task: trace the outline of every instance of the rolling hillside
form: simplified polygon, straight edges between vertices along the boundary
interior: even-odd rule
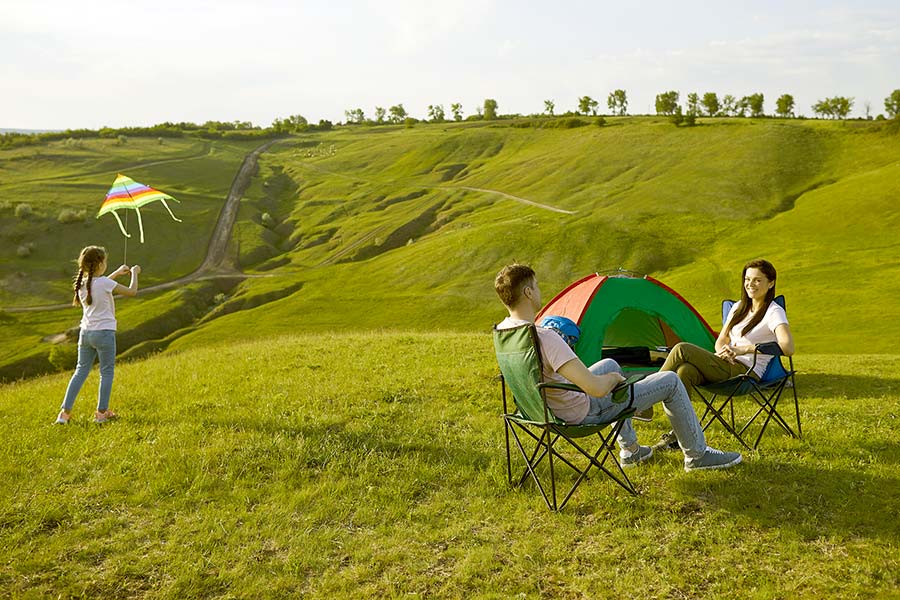
[[[891,124],[732,119],[706,120],[694,128],[676,128],[662,118],[625,118],[572,129],[527,126],[530,122],[420,124],[415,127],[345,128],[283,140],[262,156],[259,172],[244,197],[230,252],[249,277],[242,282],[208,283],[119,303],[123,337],[131,330],[136,354],[284,333],[352,329],[483,330],[503,314],[490,286],[494,272],[510,260],[528,261],[537,268],[547,297],[585,273],[618,267],[649,273],[676,288],[715,325],[720,298],[736,294],[740,266],[751,257],[766,256],[776,264],[801,352],[893,352],[900,287],[897,198],[900,194],[900,138]],[[71,260],[84,242],[103,243],[118,257],[123,241],[113,221],[60,224],[56,216],[61,207],[91,212],[117,169],[181,198],[173,208],[186,223],[174,226],[162,210],[144,216],[149,242],[129,245],[129,261],[143,264],[149,282],[173,279],[198,265],[219,208],[241,159],[254,145],[183,140],[162,144],[141,139],[122,147],[104,140],[73,148],[60,144],[0,153],[0,227],[3,231],[0,296],[5,307],[65,302]],[[40,341],[78,323],[76,312],[40,314],[0,313],[9,342],[0,361],[8,363],[27,355],[49,355],[52,344]],[[26,197],[36,216],[16,218],[16,206]],[[17,257],[17,247],[32,240],[37,244],[30,257]]]

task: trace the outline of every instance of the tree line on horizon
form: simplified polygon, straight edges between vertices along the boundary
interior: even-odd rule
[[[345,109],[345,122],[336,124],[324,119],[312,124],[300,114],[275,119],[270,126],[264,128],[247,121],[208,121],[202,124],[187,122],[167,122],[147,127],[133,127],[89,129],[69,129],[57,132],[28,133],[12,132],[0,134],[0,149],[61,140],[77,144],[82,138],[114,138],[121,144],[127,143],[128,136],[141,137],[157,137],[161,144],[164,139],[191,135],[206,139],[250,140],[283,136],[289,134],[331,130],[336,126],[366,125],[371,126],[402,124],[409,127],[421,122],[442,123],[449,122],[443,104],[427,105],[428,119],[417,119],[409,115],[401,103],[386,108],[376,105],[373,118],[368,118],[362,108]],[[675,125],[693,125],[698,117],[765,117],[763,93],[755,93],[739,98],[727,93],[720,99],[716,92],[706,92],[701,96],[695,92],[687,94],[684,108],[679,102],[679,91],[667,91],[656,95],[655,102],[656,116],[668,116]],[[598,126],[606,122],[599,113],[599,101],[587,95],[577,98],[577,110],[556,115],[556,101],[545,99],[543,112],[526,116],[530,118],[565,117],[570,118],[560,126],[571,127],[587,124],[576,119],[581,116],[596,116]],[[520,114],[498,114],[499,104],[494,98],[487,98],[471,115],[464,117],[461,103],[451,103],[452,122],[515,119],[526,117]],[[818,118],[845,119],[852,109],[855,99],[851,97],[836,96],[817,101],[811,108]],[[625,89],[616,89],[607,96],[607,106],[612,116],[627,116],[628,98]],[[795,100],[791,94],[782,94],[776,101],[774,116],[781,118],[807,118],[795,115]],[[884,99],[885,111],[890,119],[900,119],[900,89],[896,89]],[[871,120],[871,103],[865,101],[865,120]],[[880,113],[875,120],[885,119]]]

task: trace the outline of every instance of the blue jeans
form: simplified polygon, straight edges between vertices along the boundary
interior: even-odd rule
[[[670,422],[685,456],[689,458],[698,458],[703,455],[706,449],[705,436],[697,418],[685,387],[674,372],[661,372],[650,375],[634,385],[634,402],[632,406],[638,411],[644,410],[657,403],[662,401],[664,411]],[[591,404],[588,415],[581,423],[589,424],[608,421],[627,408],[627,401],[619,404],[612,402],[611,394],[600,398],[589,397]],[[621,448],[632,446],[638,441],[631,419],[627,419],[623,425],[617,440]],[[592,365],[589,369],[595,376],[613,372],[623,373],[621,367],[613,359],[604,359]]]
[[[108,409],[114,375],[116,348],[116,341],[115,330],[103,330],[89,331],[81,330],[78,347],[78,362],[74,373],[68,385],[62,407],[67,412],[71,411],[76,398],[89,374],[94,362],[95,358],[99,357],[100,375],[97,410],[102,412]]]

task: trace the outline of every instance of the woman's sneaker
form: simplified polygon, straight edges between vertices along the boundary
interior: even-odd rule
[[[104,411],[95,411],[94,423],[104,423],[110,420],[118,419],[118,415],[110,410],[108,409]]]
[[[725,452],[708,446],[705,452],[700,458],[685,458],[684,471],[720,469],[728,468],[739,464],[742,460],[742,455],[737,452]]]
[[[653,449],[647,446],[639,446],[638,450],[625,457],[620,451],[620,463],[623,468],[631,468],[636,466],[640,463],[652,457],[653,453]]]
[[[71,414],[63,410],[61,410],[55,422],[57,424],[63,425],[68,424]]]

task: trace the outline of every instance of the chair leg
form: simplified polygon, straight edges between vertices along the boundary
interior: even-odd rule
[[[702,428],[705,433],[710,426],[715,421],[719,421],[726,430],[734,437],[748,450],[753,450],[744,440],[742,435],[738,432],[734,426],[730,424],[722,414],[722,410],[727,406],[730,408],[732,422],[734,418],[733,396],[728,396],[718,409],[715,408],[714,404],[718,395],[713,395],[709,400],[696,388],[694,388],[698,395],[703,401],[706,406],[704,413],[704,419],[707,414],[712,415],[704,425],[701,419]]]

